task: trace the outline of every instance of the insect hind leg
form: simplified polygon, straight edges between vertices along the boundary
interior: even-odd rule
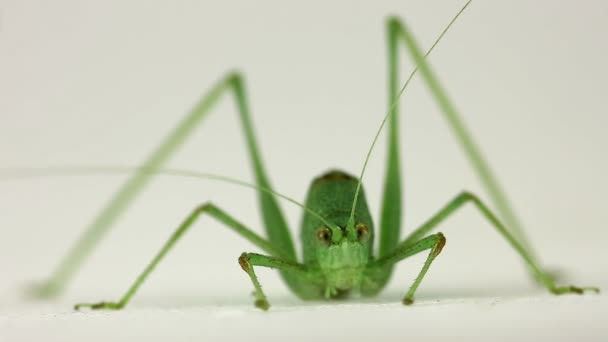
[[[245,134],[246,141],[254,171],[256,183],[260,188],[272,189],[268,177],[265,172],[254,134],[250,117],[243,77],[241,74],[233,72],[221,79],[195,106],[157,147],[139,169],[123,185],[99,213],[64,257],[47,281],[30,289],[29,294],[42,298],[54,297],[61,293],[80,268],[85,260],[108,232],[137,196],[150,181],[154,172],[160,169],[201,123],[224,93],[232,91],[236,99],[238,110]],[[295,250],[286,221],[274,195],[259,190],[259,201],[266,229],[269,239],[290,260],[296,260]],[[282,274],[288,285],[293,290],[297,285],[296,281],[287,275]]]

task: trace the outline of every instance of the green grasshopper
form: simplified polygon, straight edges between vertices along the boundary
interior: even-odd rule
[[[403,304],[413,304],[416,291],[429,268],[446,243],[443,233],[430,234],[440,223],[466,204],[472,204],[520,256],[534,278],[553,294],[577,293],[600,290],[593,287],[558,286],[551,275],[540,266],[524,237],[522,228],[489,167],[425,59],[471,1],[469,0],[448,25],[426,54],[422,52],[404,23],[392,16],[386,23],[388,44],[389,109],[374,139],[359,177],[340,171],[330,171],[313,180],[304,205],[274,191],[264,167],[252,126],[244,80],[240,73],[231,73],[219,81],[132,175],[95,219],[47,282],[37,289],[37,295],[52,296],[61,292],[100,239],[156,173],[172,173],[161,168],[211,110],[215,103],[226,93],[231,93],[235,98],[255,176],[255,186],[223,177],[208,177],[254,187],[257,191],[267,238],[260,236],[222,209],[211,203],[200,205],[189,214],[119,301],[90,304],[77,304],[74,308],[119,309],[124,308],[151,272],[189,228],[203,215],[211,216],[251,242],[267,254],[243,253],[237,261],[253,283],[256,307],[267,310],[270,306],[255,273],[256,266],[278,269],[289,289],[304,300],[343,298],[353,292],[366,296],[375,296],[388,284],[395,263],[426,250],[429,255],[415,280],[403,298]],[[423,224],[400,242],[402,199],[399,153],[398,102],[410,79],[417,71],[421,74],[497,210],[496,214],[477,196],[469,192],[461,192]],[[363,175],[372,150],[385,123],[388,123],[388,154],[379,228],[378,247],[374,254],[375,229],[362,186]],[[288,226],[277,200],[280,196],[301,206],[304,211],[301,232],[304,259],[298,260]],[[417,67],[402,88],[398,86],[399,42],[403,43]]]

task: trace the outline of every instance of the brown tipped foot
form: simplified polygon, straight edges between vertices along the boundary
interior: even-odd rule
[[[600,289],[596,287],[582,287],[570,286],[566,286],[564,287],[559,287],[551,289],[551,293],[558,295],[566,294],[570,293],[582,295],[586,292],[590,292],[599,293]]]
[[[267,311],[270,307],[270,306],[269,302],[265,299],[257,299],[254,303],[255,307],[256,307],[262,310]]]
[[[402,301],[403,304],[407,306],[412,305],[414,303],[414,299],[410,297],[405,297]]]
[[[124,306],[123,304],[111,302],[99,302],[101,303],[96,303],[92,304],[84,303],[77,304],[74,306],[74,310],[79,310],[82,308],[89,308],[92,310],[119,310],[123,308]]]

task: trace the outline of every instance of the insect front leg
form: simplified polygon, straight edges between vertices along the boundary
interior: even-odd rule
[[[385,272],[384,270],[402,260],[425,250],[430,249],[429,255],[414,282],[410,287],[403,299],[403,304],[410,305],[414,302],[414,294],[435,258],[441,251],[446,242],[446,240],[442,233],[438,233],[409,244],[402,244],[387,255],[375,261],[369,265],[367,274],[372,275],[380,274],[381,275]],[[373,291],[376,289],[367,289],[365,291]],[[373,285],[374,280],[370,281]]]
[[[272,244],[239,222],[222,210],[211,203],[206,203],[193,210],[166,242],[162,248],[121,298],[118,302],[103,302],[91,304],[84,303],[75,305],[76,310],[85,307],[93,309],[109,309],[116,310],[121,309],[128,304],[130,300],[157,265],[174,246],[175,244],[186,232],[202,214],[206,214],[216,219],[266,252],[273,255],[279,256],[283,255],[281,251]]]
[[[287,272],[293,275],[298,275],[304,277],[309,275],[305,266],[301,264],[280,258],[262,255],[254,253],[243,253],[238,260],[241,267],[249,276],[254,286],[255,290],[254,294],[255,298],[255,306],[263,310],[269,310],[270,305],[264,293],[256,275],[253,266],[261,266],[276,269]]]

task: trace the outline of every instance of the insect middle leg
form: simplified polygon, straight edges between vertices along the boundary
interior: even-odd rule
[[[399,244],[398,248],[402,248],[410,245],[429,233],[433,229],[437,227],[440,223],[464,205],[468,203],[472,203],[510,245],[520,256],[529,268],[546,288],[551,292],[555,294],[559,294],[572,293],[581,294],[585,291],[590,291],[599,292],[599,288],[593,287],[561,286],[557,286],[553,279],[538,263],[530,254],[526,249],[513,235],[483,201],[473,194],[469,192],[462,192],[453,199],[437,213],[427,221],[420,227],[411,233],[404,241]]]
[[[381,280],[386,269],[397,262],[426,249],[433,248],[418,276],[404,298],[403,303],[407,305],[413,303],[413,297],[417,288],[432,262],[445,243],[445,239],[441,233],[425,237],[428,233],[465,204],[472,203],[518,253],[527,265],[546,288],[551,292],[558,295],[568,293],[582,294],[586,291],[600,292],[597,287],[557,286],[551,276],[544,271],[523,246],[506,228],[493,212],[476,196],[468,192],[462,192],[420,227],[414,231],[390,253],[369,265],[367,274],[370,279],[371,286],[363,291],[372,294],[376,293],[380,288],[374,278],[378,275]]]
[[[176,242],[180,239],[202,214],[206,214],[216,219],[266,252],[279,257],[283,254],[280,249],[239,222],[222,210],[211,203],[201,205],[191,212],[171,236],[158,253],[121,298],[118,302],[103,302],[92,304],[88,304],[84,303],[75,305],[75,309],[86,307],[93,309],[112,309],[116,310],[121,309],[125,306],[157,265],[174,246]]]

